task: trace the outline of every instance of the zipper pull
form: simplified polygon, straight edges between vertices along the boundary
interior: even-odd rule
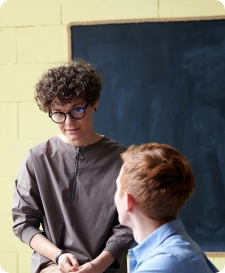
[[[80,154],[81,149],[79,146],[77,149],[77,153],[75,155],[76,160],[75,167],[75,173],[73,185],[72,195],[72,199],[74,202],[75,198],[77,183],[78,169],[79,167],[79,160],[83,158],[82,157],[81,152]]]
[[[83,159],[82,158],[82,156],[80,150],[81,152],[81,148],[79,146],[77,149],[77,152],[75,156],[77,160]]]

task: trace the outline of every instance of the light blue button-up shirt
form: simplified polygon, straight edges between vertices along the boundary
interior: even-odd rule
[[[178,219],[165,224],[160,227],[151,234],[139,245],[129,250],[130,266],[130,273],[138,272],[147,273],[147,272],[156,273],[214,273],[219,271],[207,258],[200,248],[187,234],[184,229],[182,222]]]

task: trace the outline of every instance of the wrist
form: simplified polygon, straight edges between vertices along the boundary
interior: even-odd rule
[[[104,271],[99,263],[94,260],[89,263],[92,265],[92,269],[93,268],[95,273],[103,273]]]
[[[69,251],[61,250],[58,252],[57,253],[55,256],[55,262],[58,266],[58,261],[61,255],[65,253],[69,253],[67,252]]]
[[[103,273],[115,260],[115,258],[107,251],[103,251],[100,255],[93,260],[91,262],[92,266],[95,268],[95,272],[99,273]]]

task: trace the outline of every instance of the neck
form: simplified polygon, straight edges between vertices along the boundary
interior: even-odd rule
[[[60,139],[66,143],[77,147],[82,147],[82,148],[95,143],[99,141],[103,136],[93,131],[90,135],[85,138],[80,139],[78,140],[72,141],[68,139],[65,135],[61,134],[59,136]]]
[[[152,223],[151,221],[145,221],[147,222],[143,222],[139,225],[133,228],[134,237],[136,242],[140,244],[143,241],[151,234],[162,225],[156,222]]]
[[[144,240],[151,234],[161,226],[167,222],[168,221],[161,221],[155,220],[146,216],[139,210],[133,214],[132,225],[133,226],[130,226],[133,230],[135,241],[140,244],[143,240]]]

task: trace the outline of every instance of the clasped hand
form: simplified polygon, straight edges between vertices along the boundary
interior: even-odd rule
[[[61,255],[58,260],[58,269],[63,273],[77,272],[80,273],[101,273],[97,271],[97,268],[93,263],[89,262],[85,264],[80,266],[76,258],[73,254],[67,253],[65,253]]]

